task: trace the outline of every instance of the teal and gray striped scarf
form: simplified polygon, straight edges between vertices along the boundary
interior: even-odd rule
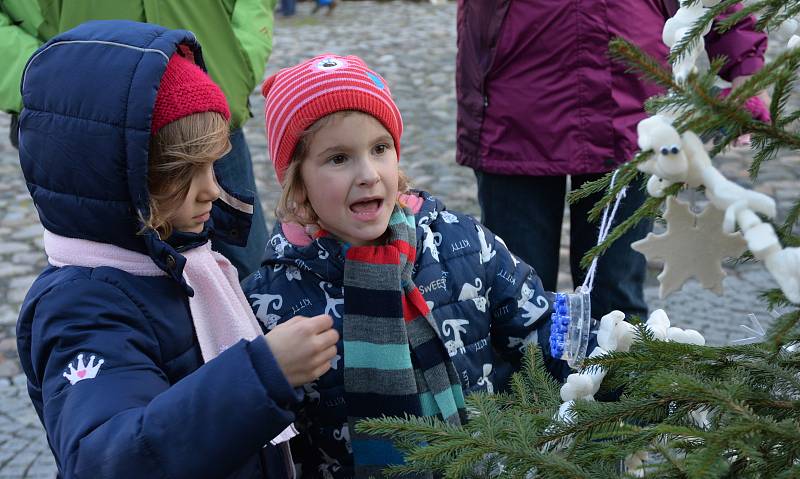
[[[382,477],[381,471],[389,464],[403,464],[403,457],[388,439],[355,433],[354,424],[362,419],[386,416],[437,416],[450,423],[459,424],[464,420],[464,400],[460,381],[453,365],[436,331],[428,306],[411,279],[416,253],[415,219],[410,210],[396,206],[390,220],[387,243],[383,245],[351,247],[347,250],[344,271],[344,387],[354,458],[356,477]]]

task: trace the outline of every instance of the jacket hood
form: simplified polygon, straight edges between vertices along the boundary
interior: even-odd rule
[[[419,208],[414,211],[418,226],[421,220],[429,224],[438,218],[439,213],[448,209],[441,199],[424,191],[413,191],[413,193],[423,200]],[[424,220],[427,216],[428,220]]]
[[[282,266],[299,268],[304,272],[311,272],[326,281],[337,283],[341,280],[344,269],[344,260],[347,247],[344,243],[332,236],[322,236],[312,240],[300,232],[301,228],[296,225],[289,225],[278,222],[274,228],[274,232],[267,245],[264,263],[276,267]],[[411,195],[419,197],[422,201],[414,208],[414,212],[417,225],[424,224],[430,224],[437,220],[440,212],[446,210],[445,204],[439,199],[423,191],[412,190]],[[417,227],[417,258],[421,256],[423,230]]]
[[[293,229],[299,231],[301,227],[295,224],[290,225],[277,222],[274,227],[274,231],[267,244],[262,267],[266,266],[273,267],[276,271],[283,267],[294,268],[317,275],[323,280],[338,284],[343,276],[346,245],[336,238],[331,236],[324,236],[313,239],[306,236],[302,241],[297,241],[296,237],[298,233],[292,234]]]
[[[161,26],[127,21],[95,21],[85,23],[48,41],[28,60],[21,83],[23,109],[20,115],[20,161],[26,181],[43,227],[59,235],[108,243],[149,255],[161,269],[180,282],[185,259],[153,230],[141,233],[142,219],[149,215],[147,180],[148,158],[152,114],[158,88],[169,58],[179,48],[205,70],[201,50],[193,33],[183,30],[169,30]],[[231,226],[231,215],[246,220],[248,229],[253,198],[222,192],[228,202],[215,201],[212,221]],[[207,227],[202,234],[184,240],[183,246],[205,243],[209,232]],[[225,239],[224,231],[217,232]]]

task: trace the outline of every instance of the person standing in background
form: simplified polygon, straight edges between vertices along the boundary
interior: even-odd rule
[[[212,245],[234,264],[241,280],[259,266],[267,239],[265,220],[258,196],[250,153],[242,127],[252,115],[249,109],[249,95],[262,80],[265,66],[272,50],[273,13],[276,0],[209,0],[200,2],[192,0],[114,0],[0,0],[0,48],[5,65],[0,75],[0,109],[12,115],[11,135],[13,145],[17,145],[17,115],[21,109],[20,80],[27,60],[40,45],[57,34],[90,20],[122,19],[158,24],[168,28],[190,30],[204,46],[204,60],[210,76],[223,90],[231,111],[231,152],[214,165],[218,180],[228,191],[235,191],[254,198],[254,212],[249,236],[244,237],[235,229],[230,230],[231,237],[212,239]]]
[[[295,15],[296,11],[296,0],[280,0],[280,10],[281,14],[285,17],[289,17]]]
[[[457,17],[458,49],[456,71],[457,102],[457,163],[475,169],[483,224],[507,242],[509,249],[535,268],[543,280],[544,290],[556,290],[560,240],[567,175],[571,176],[572,190],[597,179],[632,158],[637,148],[636,124],[646,117],[643,101],[663,90],[626,71],[626,65],[610,60],[606,48],[613,37],[624,37],[666,64],[668,49],[661,40],[664,23],[679,8],[676,0],[626,0],[583,2],[557,2],[538,0],[498,0],[475,2],[459,0]],[[644,318],[648,312],[642,291],[647,261],[629,248],[631,243],[646,236],[652,225],[644,220],[616,241],[600,259],[592,296],[592,314],[595,318],[615,309]],[[763,66],[767,35],[754,30],[755,20],[752,15],[721,35],[713,29],[704,39],[710,58],[725,55],[728,61],[719,74],[736,86]],[[580,258],[596,243],[598,225],[588,223],[588,212],[602,195],[596,193],[570,206],[570,265],[574,286],[581,285],[585,274],[579,267]],[[617,214],[618,222],[631,215],[643,203],[646,193],[634,185],[629,188]],[[736,4],[726,14],[742,9]]]
[[[326,15],[330,16],[337,5],[335,0],[316,0],[316,4],[311,13],[315,14],[323,7],[327,7]]]

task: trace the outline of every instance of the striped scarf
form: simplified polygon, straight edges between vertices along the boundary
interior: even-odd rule
[[[464,418],[464,400],[459,377],[435,330],[434,323],[425,300],[412,281],[412,271],[416,254],[415,218],[409,210],[396,206],[389,222],[389,237],[385,245],[352,247],[347,250],[344,271],[344,319],[343,330],[345,399],[355,465],[356,477],[383,477],[382,470],[389,464],[403,464],[403,457],[388,439],[355,433],[354,424],[360,420],[385,416],[436,416],[452,424],[460,424]]]

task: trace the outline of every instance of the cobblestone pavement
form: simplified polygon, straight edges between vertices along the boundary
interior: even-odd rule
[[[403,3],[343,2],[331,17],[309,15],[310,3],[299,3],[297,17],[276,21],[275,49],[267,69],[267,75],[317,53],[357,54],[388,79],[405,120],[402,165],[416,186],[440,195],[451,208],[479,216],[473,172],[455,164],[455,97],[454,86],[455,52],[455,4],[432,6],[426,3]],[[28,399],[16,355],[14,327],[20,303],[35,276],[45,264],[39,224],[19,169],[16,152],[8,143],[8,116],[0,114],[0,285],[0,478],[53,477],[55,467],[39,423]],[[711,344],[724,344],[746,335],[739,325],[748,323],[747,313],[754,313],[764,322],[769,316],[755,294],[775,284],[759,264],[729,267],[722,297],[705,290],[693,281],[664,300],[657,299],[656,265],[650,268],[646,292],[651,308],[664,307],[675,325],[700,329]],[[727,176],[775,197],[784,216],[798,190],[800,156],[785,155],[765,166],[756,186],[749,183],[746,172],[748,152],[738,150],[715,161]],[[255,91],[251,99],[256,117],[245,126],[265,211],[272,211],[279,191],[267,158],[260,95]],[[567,246],[563,244],[560,289],[571,289],[565,253]]]

